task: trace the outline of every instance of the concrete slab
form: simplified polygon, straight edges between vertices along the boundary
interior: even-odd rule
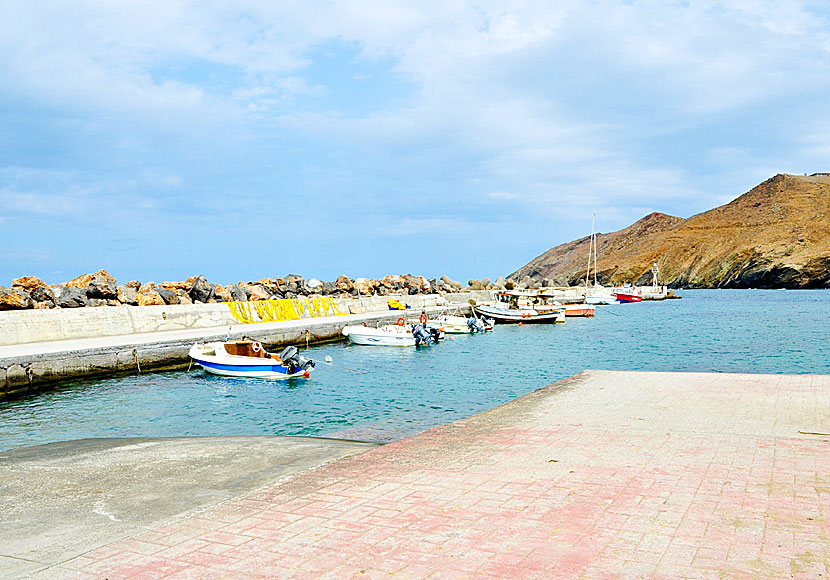
[[[109,545],[32,575],[34,579],[219,578],[578,578],[583,580],[748,578],[814,580],[828,576],[830,561],[830,376],[781,376],[587,371],[485,413],[328,464],[199,513]]]
[[[31,447],[0,453],[0,578],[18,578],[159,525],[218,504],[267,484],[273,485],[281,479],[339,458],[374,448],[375,444],[302,437],[207,437],[194,438],[95,439]]]

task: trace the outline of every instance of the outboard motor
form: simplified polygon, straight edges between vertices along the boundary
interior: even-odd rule
[[[306,372],[310,368],[314,368],[315,364],[313,360],[303,357],[295,346],[291,345],[286,347],[279,355],[284,365],[288,368],[289,374],[295,373],[298,367]]]
[[[475,333],[476,332],[485,332],[485,328],[481,321],[477,317],[472,316],[466,320],[467,325],[471,332]]]
[[[444,338],[443,332],[438,328],[428,326],[426,329],[430,334],[435,342],[437,343],[437,341]]]
[[[412,326],[412,333],[416,340],[416,346],[422,342],[427,345],[434,344],[436,340],[428,329],[421,324],[417,324]]]

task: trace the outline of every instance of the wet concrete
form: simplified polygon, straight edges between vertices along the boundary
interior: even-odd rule
[[[179,519],[264,486],[277,484],[285,478],[337,459],[375,448],[375,444],[326,439],[294,437],[207,437],[198,438],[90,439],[25,448],[0,453],[0,578],[18,578],[44,569],[120,539],[129,537],[163,523]]]

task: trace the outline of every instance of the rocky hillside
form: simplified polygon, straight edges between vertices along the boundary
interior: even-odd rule
[[[830,174],[803,176],[780,174],[764,182],[730,203],[686,219],[653,212],[624,230],[598,236],[598,279],[604,285],[627,282],[650,284],[652,264],[656,262],[660,269],[660,283],[675,287],[702,288],[817,288],[830,287]],[[536,282],[548,278],[555,283],[577,285],[584,282],[590,240],[590,236],[552,248],[512,274],[509,278],[518,281],[528,276]]]

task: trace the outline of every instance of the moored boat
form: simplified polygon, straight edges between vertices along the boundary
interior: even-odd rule
[[[622,287],[615,287],[611,294],[619,303],[630,303],[641,302],[643,298],[639,290],[633,286],[626,285]]]
[[[565,308],[561,305],[547,304],[534,294],[524,293],[517,291],[494,292],[496,300],[495,304],[474,304],[473,308],[476,314],[493,320],[497,323],[553,323],[565,321]]]
[[[595,314],[595,306],[587,303],[580,303],[576,304],[569,304],[563,305],[566,317],[593,317]]]
[[[434,324],[440,328],[445,334],[466,334],[484,332],[493,330],[493,324],[491,320],[474,316],[466,317],[459,314],[451,314],[446,310],[434,320]]]
[[[189,351],[190,358],[207,372],[218,375],[235,377],[273,379],[308,378],[315,365],[314,361],[300,355],[296,347],[288,346],[279,355],[268,353],[260,342],[249,340],[235,340],[229,341],[194,344]]]
[[[374,327],[359,325],[349,325],[344,327],[341,332],[352,344],[371,346],[393,346],[404,347],[435,344],[443,335],[440,329],[428,326],[424,323],[408,325],[402,316],[395,325],[385,325]]]
[[[342,329],[341,334],[349,339],[351,343],[360,345],[391,346],[407,347],[416,345],[415,338],[407,327],[403,325],[385,325],[377,327],[373,327],[358,325],[348,325]]]

